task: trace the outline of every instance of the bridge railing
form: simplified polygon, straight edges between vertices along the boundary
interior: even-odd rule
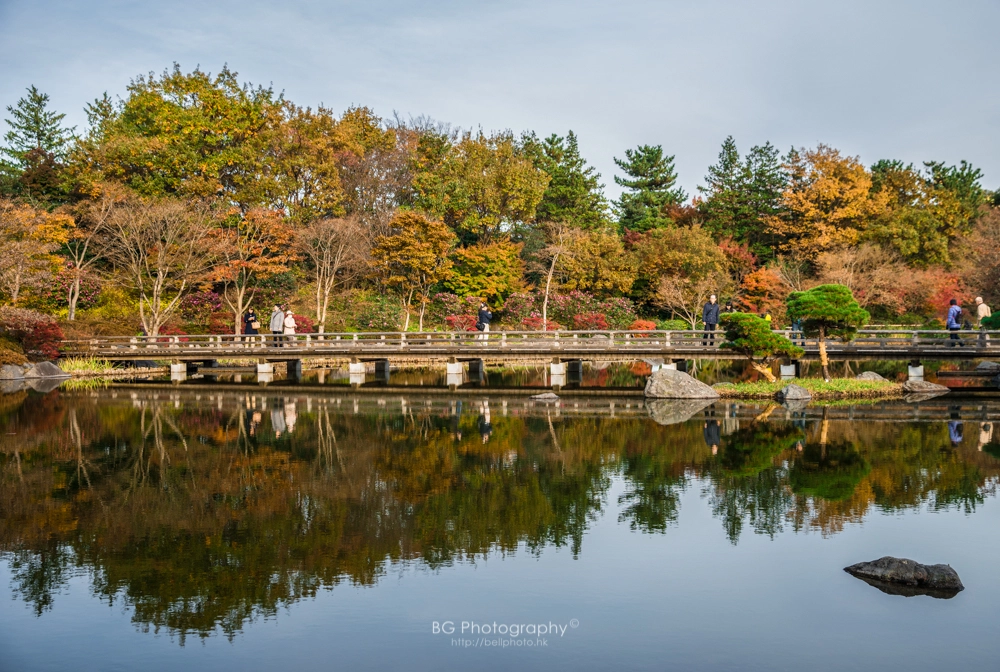
[[[393,332],[315,333],[288,335],[259,334],[250,336],[229,334],[136,336],[114,336],[63,341],[63,351],[72,355],[128,354],[122,351],[148,351],[149,355],[196,349],[246,354],[253,350],[275,351],[279,350],[345,352],[385,348],[395,350],[431,350],[460,349],[502,351],[556,351],[564,349],[591,349],[600,351],[656,348],[687,350],[716,350],[724,341],[724,332],[658,330],[645,331],[625,330],[594,331]],[[855,339],[846,345],[835,339],[829,341],[829,349],[837,351],[880,348],[919,350],[925,348],[959,347],[1000,348],[1000,332],[929,330],[871,329],[859,331]],[[817,340],[789,329],[775,330],[810,351],[818,346]]]

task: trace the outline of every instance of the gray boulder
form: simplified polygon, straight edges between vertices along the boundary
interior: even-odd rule
[[[23,391],[26,387],[24,379],[0,379],[0,394],[11,394]]]
[[[645,396],[649,398],[678,399],[717,399],[719,396],[718,392],[707,385],[695,379],[686,373],[670,369],[663,369],[650,375],[646,382]]]
[[[858,563],[844,568],[846,572],[886,592],[893,594],[909,595],[927,594],[938,597],[951,597],[965,589],[956,571],[947,564],[924,565],[908,559],[886,556],[874,561]]]
[[[44,393],[50,392],[59,387],[67,378],[33,378],[24,380],[23,384],[27,387],[37,392]]]
[[[0,380],[20,380],[24,378],[24,367],[17,365],[7,365],[0,366]]]
[[[774,395],[780,401],[807,401],[812,399],[810,392],[806,389],[795,384],[790,384]]]
[[[977,371],[986,372],[993,372],[1000,373],[1000,363],[991,361],[983,361],[978,364],[976,368]]]
[[[30,366],[24,373],[24,378],[67,378],[71,376],[63,371],[56,365],[51,362],[39,362]]]
[[[903,390],[904,394],[943,394],[949,392],[949,388],[933,383],[921,380],[907,380],[903,385]]]
[[[870,371],[866,371],[857,375],[856,378],[858,380],[881,381],[886,381],[888,380],[876,372]]]
[[[544,401],[549,402],[558,401],[560,397],[554,393],[550,392],[543,393],[531,396],[532,400]]]
[[[710,399],[655,399],[645,402],[650,415],[655,422],[662,425],[669,425],[682,423],[690,419],[695,414],[715,403]]]

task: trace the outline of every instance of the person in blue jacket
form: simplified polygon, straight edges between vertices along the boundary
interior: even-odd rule
[[[957,332],[961,329],[961,322],[962,310],[956,299],[952,298],[950,304],[947,315],[946,325],[947,329],[951,332],[950,339],[957,342],[960,340],[959,336]],[[951,345],[954,346],[953,342]]]

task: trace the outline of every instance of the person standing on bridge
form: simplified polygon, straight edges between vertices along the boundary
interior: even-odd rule
[[[951,333],[949,338],[953,341],[961,341],[958,332],[961,328],[961,322],[962,310],[956,299],[951,298],[949,308],[947,313],[946,326]],[[957,344],[961,347],[961,342]],[[951,346],[956,345],[953,342]]]
[[[482,301],[478,313],[476,327],[482,334],[476,338],[480,340],[487,340],[490,329],[490,325],[493,315],[485,301]]]
[[[243,317],[243,333],[247,342],[250,342],[254,340],[254,336],[258,335],[260,325],[259,320],[254,309],[250,307]]]
[[[291,343],[295,341],[295,334],[297,325],[292,310],[288,309],[285,313],[283,321],[283,333],[288,343],[285,347],[291,347]]]
[[[981,296],[975,298],[976,308],[976,313],[977,317],[976,322],[977,327],[981,332],[985,332],[986,327],[983,324],[983,320],[988,317],[991,317],[991,308],[986,304]],[[989,342],[989,337],[986,333],[980,333],[980,345],[984,346]]]
[[[702,345],[714,345],[714,333],[719,323],[720,307],[717,301],[717,295],[713,294],[709,297],[709,301],[704,305],[702,318],[705,330]]]
[[[269,326],[272,336],[273,346],[277,347],[281,340],[281,334],[283,334],[284,312],[278,305],[275,305],[270,316]]]

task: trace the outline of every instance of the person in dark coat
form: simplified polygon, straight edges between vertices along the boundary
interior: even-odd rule
[[[717,301],[716,295],[712,294],[708,302],[704,305],[702,318],[704,324],[705,332],[702,345],[714,345],[714,333],[719,323],[720,307]]]
[[[713,455],[717,454],[719,446],[721,442],[720,429],[719,422],[714,417],[703,424],[703,436],[707,446],[711,449]]]
[[[481,332],[483,332],[479,339],[484,340],[488,339],[487,335],[490,330],[490,325],[493,315],[488,306],[485,302],[482,302],[478,312],[476,328]]]
[[[253,308],[250,308],[245,314],[243,318],[243,332],[245,336],[250,337],[255,336],[259,334],[259,320]],[[248,337],[246,340],[250,341],[254,339]]]

